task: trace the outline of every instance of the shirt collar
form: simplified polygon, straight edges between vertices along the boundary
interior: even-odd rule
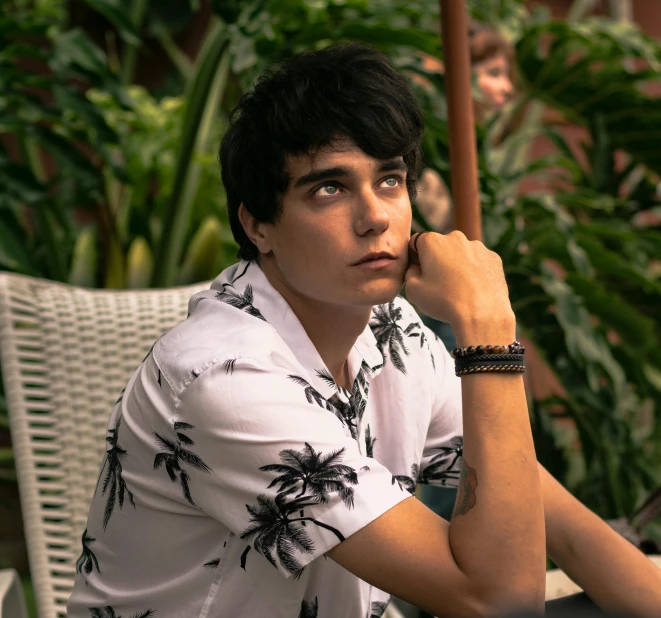
[[[251,304],[256,311],[248,309],[249,314],[256,319],[262,318],[274,328],[292,351],[302,366],[308,370],[308,376],[315,389],[327,399],[339,390],[326,366],[300,322],[284,298],[270,283],[262,270],[256,262],[244,260],[224,270],[211,284],[211,291],[240,295],[245,300],[252,299]],[[370,376],[375,377],[384,365],[384,358],[377,346],[376,340],[368,324],[356,341],[349,356],[349,364],[352,382],[356,377],[359,371],[367,366]],[[188,309],[193,310],[195,305],[193,296]]]

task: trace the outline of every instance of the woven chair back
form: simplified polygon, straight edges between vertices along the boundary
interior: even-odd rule
[[[5,388],[31,572],[39,616],[43,618],[66,617],[66,603],[73,587],[76,560],[79,555],[89,507],[105,449],[106,425],[113,405],[130,377],[158,337],[186,317],[188,300],[196,292],[209,286],[208,282],[181,288],[132,291],[89,290],[9,273],[0,273],[0,362]]]

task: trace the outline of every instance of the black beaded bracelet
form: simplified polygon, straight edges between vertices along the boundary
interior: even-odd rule
[[[525,354],[526,350],[524,346],[518,341],[514,341],[513,343],[505,346],[494,346],[490,345],[484,346],[480,345],[452,349],[451,356],[456,359],[460,358],[464,359],[469,357],[499,354]]]

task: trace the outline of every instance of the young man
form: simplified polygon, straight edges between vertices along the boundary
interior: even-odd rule
[[[398,294],[404,283],[408,298],[428,314],[451,323],[462,346],[506,346],[514,341],[515,322],[499,257],[459,233],[410,236],[411,211],[423,124],[415,99],[404,81],[381,54],[354,43],[296,57],[260,79],[253,92],[241,100],[220,150],[232,228],[243,259],[191,300],[189,317],[160,339],[130,380],[110,419],[107,450],[83,539],[78,578],[68,609],[70,617],[123,616],[294,618],[371,618],[382,615],[392,593],[439,616],[486,615],[512,609],[543,610],[546,549],[602,606],[646,616],[661,613],[661,574],[636,550],[572,498],[536,464],[521,376],[518,363],[487,359],[494,371],[456,377],[453,360]],[[460,486],[452,522],[441,519],[412,497],[416,481]]]

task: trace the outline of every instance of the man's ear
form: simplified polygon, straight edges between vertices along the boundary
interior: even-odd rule
[[[251,242],[256,246],[260,253],[267,254],[271,252],[272,248],[268,233],[272,225],[258,221],[248,210],[242,202],[238,211],[238,217],[243,227],[246,234]]]

